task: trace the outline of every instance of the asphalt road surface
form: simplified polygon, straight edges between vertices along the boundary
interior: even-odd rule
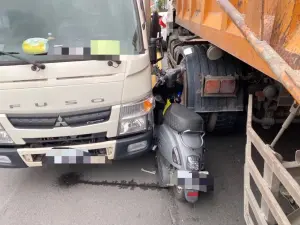
[[[0,225],[115,225],[157,225],[161,224],[168,225],[244,225],[243,212],[243,170],[245,139],[245,132],[243,122],[236,132],[227,136],[206,136],[207,150],[207,168],[215,178],[215,189],[213,193],[207,194],[201,194],[199,202],[193,205],[176,201],[170,191],[158,188],[156,184],[156,175],[149,174],[141,171],[143,169],[155,172],[154,153],[150,153],[140,158],[127,161],[116,162],[111,165],[93,166],[64,166],[21,169],[0,169]]]
[[[140,158],[127,161],[115,162],[111,165],[91,166],[66,166],[20,169],[0,169],[0,225],[128,225],[207,225],[245,225],[243,217],[243,173],[245,138],[245,121],[241,120],[235,132],[227,135],[210,135],[205,137],[207,148],[207,168],[215,178],[215,189],[213,193],[201,194],[199,202],[193,205],[176,201],[168,190],[158,188],[156,184],[156,175],[149,174],[141,171],[143,169],[155,172],[154,153],[150,153]],[[290,148],[294,149],[293,144],[297,143],[299,131],[290,129],[276,147],[284,151]],[[270,142],[280,127],[275,127],[268,131],[260,131],[260,135]],[[293,155],[289,155],[291,161]]]
[[[6,169],[0,170],[0,224],[12,225],[69,224],[117,225],[134,224],[201,224],[205,225],[226,224],[230,225],[243,224],[242,211],[242,175],[244,140],[244,135],[236,135],[229,137],[207,138],[209,169],[216,178],[216,189],[214,193],[201,195],[199,203],[192,205],[176,202],[170,192],[156,187],[156,176],[141,171],[141,168],[155,172],[154,159],[154,154],[148,154],[141,158],[128,161],[117,162],[111,165],[86,167],[78,166],[65,166],[14,170]]]
[[[0,169],[0,225],[48,225],[52,224],[59,225],[83,225],[87,224],[96,225],[113,225],[140,224],[147,225],[166,224],[181,224],[214,225],[218,224],[239,225],[244,224],[242,213],[243,202],[242,197],[243,171],[242,173],[245,139],[244,134],[234,134],[230,136],[207,137],[208,159],[208,168],[215,177],[216,187],[214,193],[201,195],[199,203],[193,205],[177,202],[168,190],[156,188],[156,176],[141,171],[141,168],[151,171],[155,171],[154,154],[150,153],[140,158],[127,161],[116,162],[111,165],[95,166],[66,166],[20,169]]]
[[[172,193],[164,189],[159,189],[156,185],[156,176],[140,171],[143,169],[155,172],[154,153],[150,153],[140,158],[127,161],[119,161],[110,165],[94,166],[66,166],[20,169],[0,169],[0,225],[7,225],[121,225],[151,225],[171,225],[244,225],[243,212],[243,172],[245,137],[244,123],[242,122],[236,132],[225,136],[214,136],[210,135],[206,137],[207,149],[207,169],[215,176],[215,192],[208,194],[202,194],[198,203],[191,205],[174,200]],[[291,128],[276,147],[284,151],[293,147],[296,142],[299,131]],[[271,130],[265,131],[260,130],[260,134],[269,142],[275,135],[280,127],[276,127]]]

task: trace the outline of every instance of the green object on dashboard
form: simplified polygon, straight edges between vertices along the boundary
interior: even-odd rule
[[[112,40],[91,40],[91,55],[120,55],[121,53],[120,45],[120,41]]]

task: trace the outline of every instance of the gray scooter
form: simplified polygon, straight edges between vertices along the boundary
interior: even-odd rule
[[[182,74],[185,70],[183,66],[178,66],[177,68],[164,71],[157,68],[155,70],[158,77],[158,81],[154,87],[153,92],[156,102],[156,106],[154,111],[155,117],[155,130],[156,156],[157,162],[159,183],[161,187],[169,187],[173,190],[174,194],[177,199],[186,201],[190,203],[194,203],[198,200],[199,192],[207,192],[213,190],[213,180],[208,171],[205,171],[205,163],[204,122],[201,116],[180,104],[180,87],[176,83],[178,75]],[[168,106],[166,110],[166,105]]]

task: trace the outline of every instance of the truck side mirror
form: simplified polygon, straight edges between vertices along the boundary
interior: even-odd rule
[[[163,47],[162,43],[163,37],[158,37],[160,38],[151,38],[150,40],[149,49],[150,61],[152,65],[155,64],[163,59],[164,55]],[[161,57],[159,58],[157,58],[157,53],[159,52],[161,55]],[[157,51],[158,49],[159,51]]]

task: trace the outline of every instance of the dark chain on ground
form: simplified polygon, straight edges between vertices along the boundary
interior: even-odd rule
[[[138,183],[133,180],[133,179],[129,181],[121,180],[123,181],[90,181],[82,179],[82,175],[78,173],[72,172],[69,173],[63,174],[58,178],[58,184],[60,187],[67,188],[80,184],[98,186],[108,186],[117,187],[121,189],[127,189],[134,190],[135,188],[139,188],[143,190],[155,190],[160,191],[163,189],[169,189],[160,187],[158,183]],[[180,224],[180,220],[178,211],[178,207],[174,198],[173,194],[171,194],[169,200],[171,203],[169,210],[170,217],[172,225],[178,225]]]
[[[160,187],[158,183],[138,183],[132,179],[132,180],[128,181],[124,180],[120,181],[105,181],[107,180],[101,181],[90,181],[82,179],[80,174],[79,173],[71,172],[72,173],[68,173],[61,175],[58,179],[58,185],[61,187],[66,187],[66,188],[80,184],[90,185],[97,186],[113,186],[118,187],[121,189],[127,189],[134,190],[135,188],[139,188],[143,190],[154,190],[169,189]]]

